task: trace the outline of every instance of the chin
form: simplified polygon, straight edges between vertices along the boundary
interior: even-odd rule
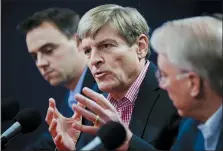
[[[57,86],[61,85],[61,82],[57,80],[52,80],[54,79],[47,81],[53,86]]]
[[[107,87],[103,86],[101,86],[99,85],[98,87],[101,91],[109,93],[109,89]]]
[[[182,117],[188,117],[187,113],[182,110],[178,109],[176,110],[178,110],[178,114]]]
[[[51,85],[55,87],[60,85],[58,83],[50,82]]]
[[[113,85],[108,83],[102,82],[97,84],[99,85],[98,86],[101,91],[109,93],[112,92],[112,91],[114,87]]]

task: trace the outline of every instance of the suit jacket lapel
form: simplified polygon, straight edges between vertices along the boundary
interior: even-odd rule
[[[73,114],[73,110],[69,107],[68,102],[68,100],[70,92],[69,90],[66,94],[64,99],[60,106],[60,111],[62,114],[63,115],[66,117],[71,117]]]
[[[91,73],[89,69],[87,69],[83,82],[81,90],[82,89],[85,87],[92,88],[93,84],[94,86],[95,81],[92,74]],[[82,95],[82,90],[81,93]]]
[[[133,133],[139,137],[142,137],[144,130],[146,126],[149,115],[154,104],[158,96],[158,94],[155,90],[159,89],[158,88],[158,84],[156,79],[155,76],[156,67],[155,66],[151,61],[149,66],[148,69],[148,70],[144,79],[140,87],[138,96],[136,100],[131,119],[130,124],[129,126]]]

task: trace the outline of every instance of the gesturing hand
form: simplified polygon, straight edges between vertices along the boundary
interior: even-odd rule
[[[81,124],[81,119],[82,117],[80,113],[75,112],[73,116],[69,118],[64,117],[61,113],[57,110],[55,100],[51,98],[50,100],[49,98],[49,106],[45,120],[49,126],[49,131],[52,137],[57,148],[57,149],[62,150],[75,150],[75,147],[80,134],[80,130],[74,129],[72,126],[73,123],[76,123]],[[83,107],[83,105],[78,104],[79,107]]]
[[[119,114],[118,113],[111,103],[101,94],[99,94],[88,88],[84,88],[83,91],[83,93],[88,97],[82,96],[84,95],[78,94],[75,97],[75,98],[78,102],[84,105],[89,108],[92,112],[89,111],[79,106],[75,105],[73,105],[74,110],[90,121],[91,121],[96,124],[95,125],[94,127],[92,126],[81,125],[77,123],[74,123],[73,126],[74,128],[82,131],[83,132],[89,133],[92,134],[96,134],[97,131],[99,127],[109,121],[114,121],[122,123],[122,121]]]
[[[130,140],[132,136],[132,132],[129,130],[128,126],[123,123],[120,116],[114,107],[103,95],[99,94],[88,88],[83,88],[83,93],[88,97],[82,96],[84,95],[78,94],[74,97],[78,102],[84,105],[92,111],[89,111],[77,105],[73,105],[73,109],[84,117],[95,124],[92,126],[82,125],[78,123],[74,123],[73,126],[74,128],[83,132],[89,133],[95,135],[97,131],[100,127],[102,125],[109,121],[114,121],[119,122],[125,127],[127,134],[126,140],[124,144],[118,148],[116,149],[122,151],[128,149],[128,145]]]

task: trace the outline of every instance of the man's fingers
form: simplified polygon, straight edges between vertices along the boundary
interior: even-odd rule
[[[111,107],[109,104],[109,102],[103,95],[96,92],[86,87],[84,87],[82,91],[83,91],[83,93],[94,101],[101,106],[106,109]]]
[[[52,98],[50,98],[49,101],[49,109],[50,107],[54,109],[54,116],[53,114],[54,118],[58,118],[61,114],[60,113],[57,109],[56,107],[56,103],[54,99]]]
[[[76,129],[81,131],[82,132],[87,133],[92,135],[96,135],[96,131],[97,132],[99,128],[97,127],[90,126],[82,125],[78,123],[74,123],[73,125],[72,123],[72,127]]]
[[[62,150],[64,150],[64,147],[62,138],[62,134],[58,133],[59,134],[55,137],[54,142],[57,148],[57,149]]]
[[[83,116],[78,112],[75,112],[75,110],[72,106],[72,110],[74,111],[74,115],[71,117],[78,120],[81,120],[79,119]],[[78,101],[77,106],[78,106],[82,108],[85,108],[86,106],[82,104],[79,102]]]
[[[80,94],[76,94],[75,97],[77,101],[83,104],[93,112],[98,115],[103,116],[103,117],[106,116],[105,109],[101,106],[95,102],[90,99],[89,99],[86,97]]]
[[[54,114],[53,116],[54,112],[54,109],[51,107],[49,107],[47,111],[47,114],[45,120],[46,121],[48,125],[50,125],[52,121]]]
[[[49,98],[49,107],[52,107],[54,109],[56,107],[56,103],[54,99],[53,98]]]
[[[57,132],[56,129],[57,125],[57,121],[54,119],[53,119],[49,128],[49,131],[50,133],[53,138],[57,136]]]
[[[74,110],[80,114],[88,120],[94,123],[96,119],[96,115],[89,111],[74,104],[72,107],[73,109]],[[103,119],[100,118],[100,115],[99,118],[97,122],[97,124],[103,124],[104,123]]]
[[[55,138],[54,141],[56,146],[60,146],[62,140],[62,136],[59,132],[58,134]]]

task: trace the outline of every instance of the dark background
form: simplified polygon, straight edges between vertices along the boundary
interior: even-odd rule
[[[43,79],[31,58],[27,52],[27,49],[25,41],[25,36],[15,29],[17,24],[35,12],[51,7],[65,7],[73,10],[82,15],[90,9],[100,4],[111,3],[118,4],[124,6],[129,6],[137,8],[141,14],[145,17],[152,31],[166,21],[169,20],[194,16],[199,15],[204,12],[210,13],[222,12],[222,2],[219,0],[136,0],[132,1],[128,0],[2,0],[2,35],[1,68],[1,82],[1,90],[2,98],[13,97],[19,101],[21,109],[29,107],[33,107],[40,111],[42,115],[42,124],[35,132],[28,134],[19,136],[10,142],[7,150],[18,150],[34,141],[43,131],[49,129],[44,121],[47,108],[48,108],[48,98],[51,97],[55,98],[58,104],[62,101],[65,93],[65,89],[61,87],[53,87],[48,84],[48,82]],[[7,122],[2,122],[2,132],[12,124],[12,120]],[[156,55],[154,52],[150,59],[156,63]]]

